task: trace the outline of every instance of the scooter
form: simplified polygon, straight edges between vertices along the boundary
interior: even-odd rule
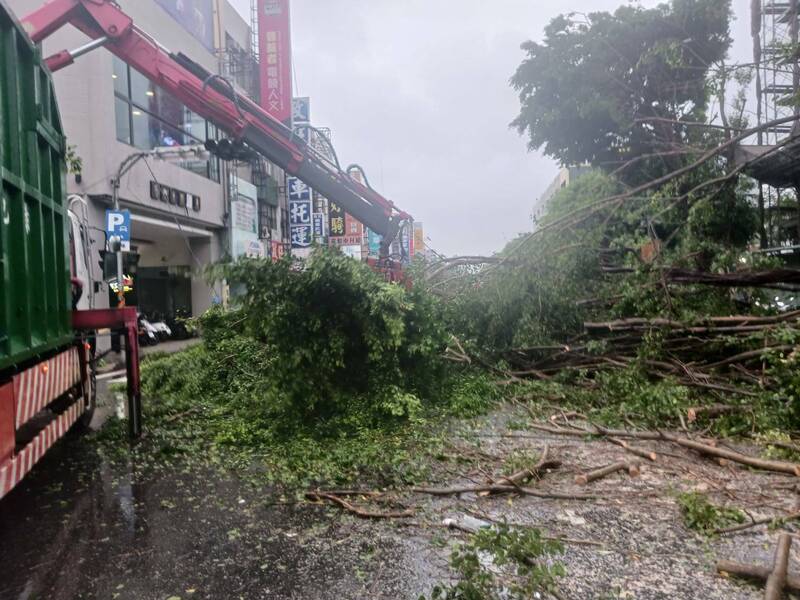
[[[168,317],[166,321],[172,333],[172,339],[177,340],[185,340],[194,337],[194,333],[187,327],[188,316],[182,311],[178,311],[170,317]]]
[[[168,340],[172,338],[173,333],[171,329],[167,323],[162,319],[155,317],[152,321],[148,321],[153,328],[159,340],[163,342]]]
[[[156,329],[140,312],[138,318],[139,344],[143,346],[153,346],[159,343],[158,331]]]

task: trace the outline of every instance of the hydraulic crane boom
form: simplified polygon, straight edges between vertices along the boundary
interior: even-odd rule
[[[135,26],[131,18],[111,0],[53,0],[21,20],[34,43],[38,43],[65,25],[70,23],[93,41],[76,50],[59,52],[45,61],[51,71],[56,71],[73,63],[76,58],[98,47],[104,47],[156,84],[176,97],[190,109],[216,125],[237,143],[258,153],[314,189],[383,237],[381,256],[388,256],[388,249],[403,223],[412,218],[371,188],[358,182],[317,152],[285,126],[273,118],[248,98],[239,94],[224,79],[210,73],[183,55],[173,53]]]

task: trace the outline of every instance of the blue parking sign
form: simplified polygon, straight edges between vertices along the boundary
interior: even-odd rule
[[[126,252],[130,252],[131,230],[131,218],[130,211],[126,210],[106,210],[106,232],[109,238],[116,235],[121,241],[121,249]]]

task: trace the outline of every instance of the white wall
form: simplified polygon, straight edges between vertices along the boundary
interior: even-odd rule
[[[105,210],[112,191],[110,182],[122,161],[138,149],[116,141],[112,54],[104,49],[98,49],[78,59],[76,63],[54,74],[56,93],[68,143],[75,146],[78,154],[83,160],[82,183],[76,183],[74,176],[68,175],[68,192],[102,198],[90,204],[90,224],[103,229]],[[212,231],[215,237],[209,240],[192,240],[193,252],[203,263],[220,260],[222,250],[219,238],[224,224],[225,206],[223,185],[171,164],[149,160],[150,169],[142,162],[123,178],[120,193],[123,205],[143,214],[158,216],[172,223],[176,217],[185,223]],[[132,17],[136,26],[151,35],[167,48],[182,52],[211,71],[217,72],[218,58],[187,32],[166,12],[151,0],[119,0],[122,9]],[[199,314],[210,306],[213,290],[207,285],[181,234],[177,231],[173,237],[160,239],[157,247],[141,245],[141,266],[156,266],[166,264],[191,266],[195,272],[192,282],[194,313]],[[168,205],[150,198],[149,187],[154,175],[160,183],[202,197],[202,210],[198,212]],[[64,49],[73,49],[87,42],[87,37],[68,25],[43,43],[43,54],[47,56]],[[45,0],[6,0],[19,19],[44,4]],[[104,236],[99,232],[93,232],[92,256],[95,276],[100,277],[97,252],[103,248]],[[97,296],[98,309],[107,307],[107,295],[103,289]],[[238,28],[245,23],[239,18]]]

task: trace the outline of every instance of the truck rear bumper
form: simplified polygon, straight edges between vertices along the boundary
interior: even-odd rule
[[[83,346],[72,346],[66,350],[15,375],[11,381],[0,387],[0,499],[13,489],[30,471],[52,445],[67,433],[72,426],[84,413],[88,405],[88,364]],[[59,409],[41,429],[17,452],[17,432],[38,414],[61,397],[71,398],[70,402],[65,406],[63,401],[58,402]],[[68,392],[73,392],[70,396],[66,396]]]
[[[71,406],[48,425],[30,442],[20,452],[4,463],[0,470],[0,500],[13,489],[31,470],[50,448],[54,443],[64,436],[81,416],[85,410],[83,398],[79,398]]]

